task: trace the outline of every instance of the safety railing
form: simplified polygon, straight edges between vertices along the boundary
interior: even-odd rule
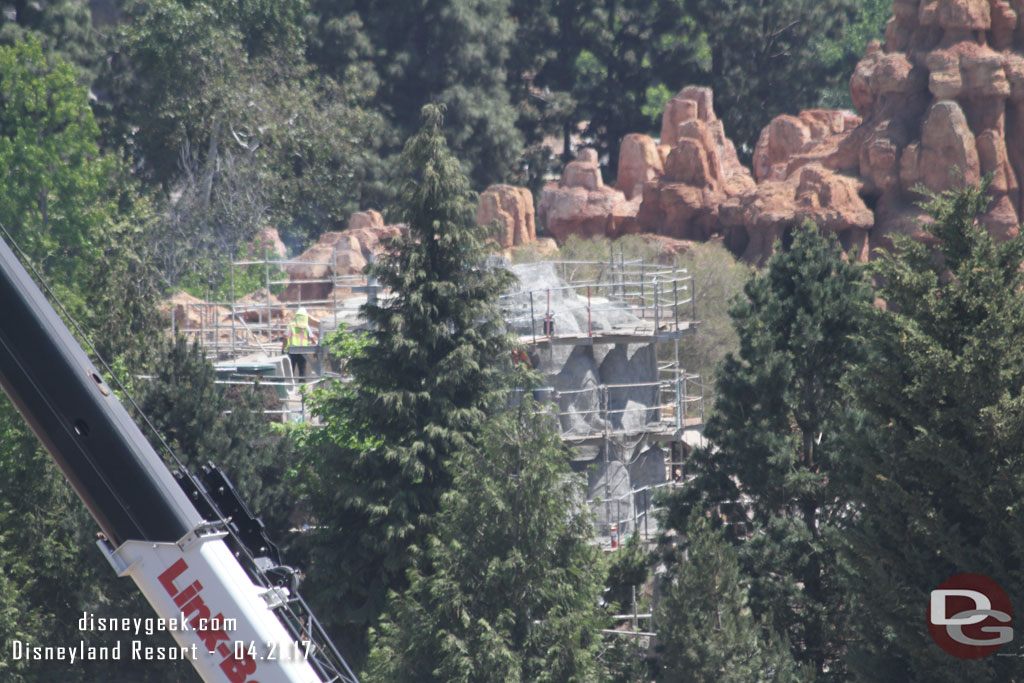
[[[700,389],[699,376],[679,371],[677,378],[654,381],[622,384],[602,384],[573,389],[556,390],[552,387],[541,387],[533,392],[559,406],[552,414],[560,420],[565,438],[581,438],[625,432],[676,432],[692,425],[702,423],[704,415],[703,392],[689,393],[695,388]]]
[[[634,268],[625,263],[619,268],[606,268],[599,262],[551,262],[555,272],[561,270],[564,285],[525,289],[500,297],[506,321],[514,331],[536,342],[560,337],[593,336],[597,334],[657,334],[681,329],[684,323],[696,320],[694,280],[684,269],[648,267],[639,261]],[[595,327],[595,319],[607,317],[605,313],[629,314],[605,326]],[[591,271],[579,269],[585,266],[590,267]],[[600,267],[596,274],[591,269]]]
[[[314,261],[275,259],[242,260],[233,262],[230,274],[230,300],[221,302],[209,296],[205,301],[172,303],[171,331],[201,343],[207,356],[212,359],[235,358],[253,353],[273,354],[287,332],[289,312],[302,307],[319,309],[321,323],[329,318],[335,329],[338,325],[338,316],[348,294],[363,293],[372,299],[380,289],[364,275],[339,275],[334,266],[336,254],[332,252],[330,261]],[[235,287],[235,269],[261,267],[263,272],[262,288],[258,292],[237,298]],[[292,278],[274,278],[272,273],[287,269],[326,270],[324,277]],[[273,289],[286,287],[287,300],[282,301],[272,294]],[[180,317],[175,310],[179,306],[183,308]],[[326,296],[316,295],[326,292]]]

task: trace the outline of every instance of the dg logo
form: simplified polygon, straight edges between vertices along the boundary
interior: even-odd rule
[[[928,629],[935,642],[950,655],[965,659],[976,659],[991,655],[1002,645],[1011,641],[1013,637],[1012,621],[1013,615],[1010,598],[998,583],[984,575],[966,573],[950,577],[931,592],[928,610]]]

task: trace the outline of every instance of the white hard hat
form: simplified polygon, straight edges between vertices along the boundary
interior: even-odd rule
[[[296,316],[302,315],[308,317],[308,313],[305,307],[300,307],[296,312]]]

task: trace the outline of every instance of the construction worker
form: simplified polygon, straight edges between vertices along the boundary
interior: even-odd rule
[[[305,381],[306,375],[306,359],[304,354],[291,352],[292,347],[300,347],[316,345],[316,338],[309,324],[308,313],[304,307],[300,307],[297,311],[294,319],[287,329],[283,344],[282,352],[287,352],[293,368],[293,375]]]

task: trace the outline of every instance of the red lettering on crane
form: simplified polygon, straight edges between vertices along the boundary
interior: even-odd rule
[[[182,617],[186,619],[189,614],[196,613],[189,623],[212,655],[215,651],[225,658],[219,664],[231,683],[246,683],[249,674],[256,673],[257,663],[247,655],[236,660],[230,652],[225,656],[226,645],[218,645],[218,641],[228,642],[228,635],[221,629],[199,629],[199,625],[224,622],[224,617],[219,612],[215,620],[210,621],[210,610],[198,594],[204,589],[200,581],[194,581],[180,592],[174,582],[188,569],[188,565],[183,559],[179,559],[158,576],[159,582],[178,607],[182,609]],[[247,683],[259,683],[255,679]]]
[[[203,641],[206,647],[209,652],[220,651],[218,645],[218,641],[230,642],[227,634],[221,629],[214,629],[197,629],[197,634]],[[224,623],[224,618],[222,614],[218,613],[208,624],[217,624]]]
[[[191,600],[193,598],[203,589],[202,585],[198,580],[195,581],[186,588],[176,595],[173,599],[176,606],[180,607]]]
[[[179,591],[174,584],[174,580],[187,570],[188,566],[183,559],[179,559],[174,563],[158,577],[161,584],[172,598],[177,595]]]
[[[248,676],[256,671],[256,664],[250,657],[246,656],[239,659],[228,658],[221,662],[220,667],[227,674],[228,678],[231,683],[245,683]]]

